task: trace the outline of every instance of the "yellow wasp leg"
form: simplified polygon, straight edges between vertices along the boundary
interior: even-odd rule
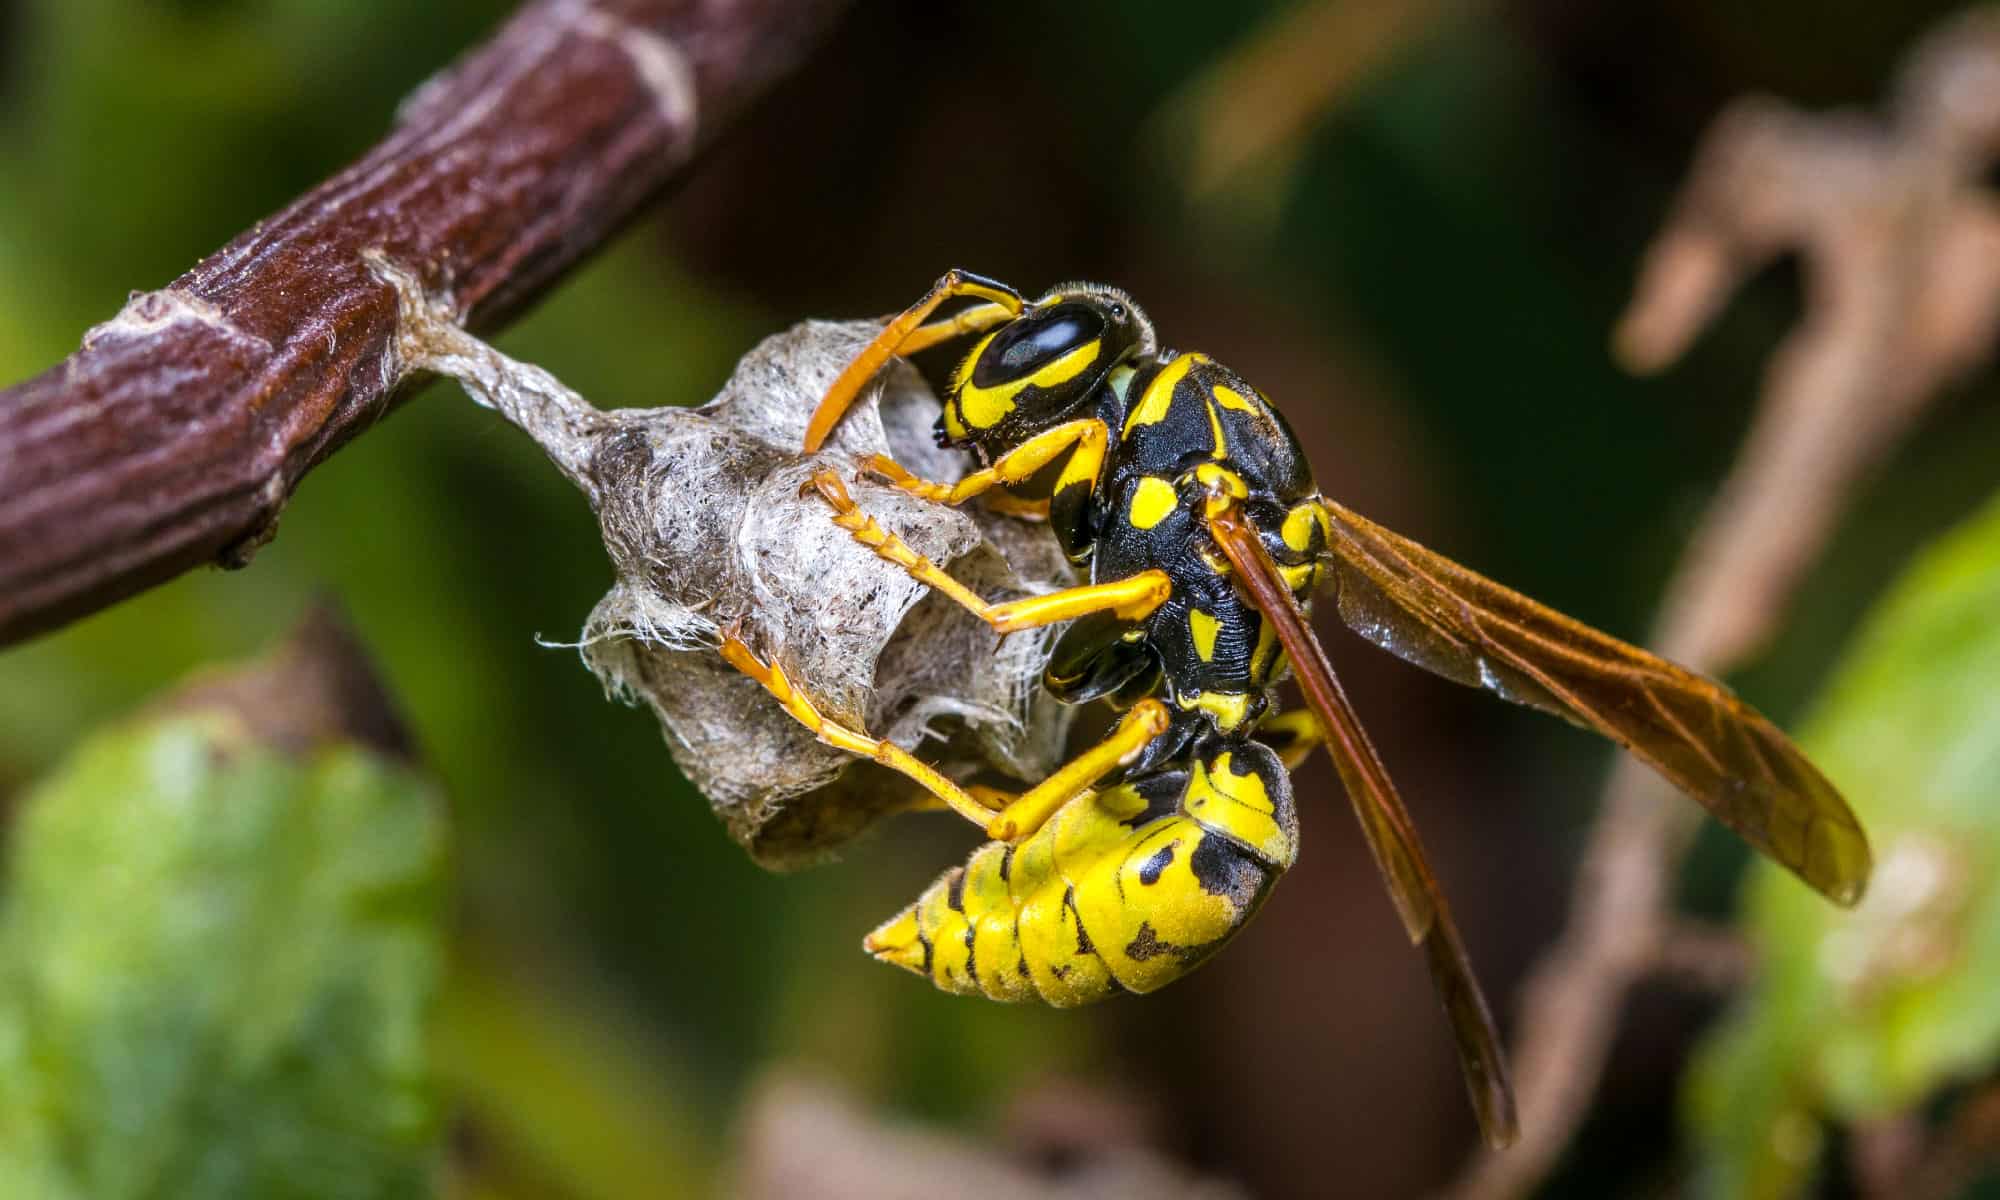
[[[900,566],[914,578],[943,593],[1003,634],[1041,626],[1106,610],[1125,620],[1140,620],[1154,611],[1171,594],[1171,581],[1164,571],[1155,568],[1121,580],[1083,586],[991,605],[858,509],[834,471],[821,469],[806,485],[817,490],[834,510],[834,522],[885,559]]]
[[[1034,787],[1007,803],[985,830],[992,839],[1017,842],[1037,832],[1056,811],[1118,767],[1132,760],[1155,738],[1168,729],[1169,713],[1159,701],[1148,698],[1134,705],[1105,740],[1071,760]],[[987,789],[988,798],[1004,798],[1006,794]]]
[[[1163,570],[1152,569],[1124,579],[1070,588],[1039,596],[1033,596],[972,610],[1001,634],[1043,626],[1107,610],[1123,620],[1141,620],[1158,608],[1171,595],[1171,580]]]
[[[911,332],[896,349],[896,355],[906,357],[959,337],[987,330],[1020,316],[1021,306],[1017,299],[974,306],[947,317],[925,323]]]
[[[982,784],[963,785],[963,789],[976,803],[993,812],[1003,809],[1016,798],[1015,794],[993,786]],[[948,811],[950,806],[933,796],[913,802],[909,811]]]
[[[884,365],[918,337],[920,348],[936,344],[957,333],[957,324],[977,312],[986,324],[969,326],[967,330],[994,325],[1019,314],[1026,303],[1020,295],[1003,284],[954,268],[941,277],[926,296],[889,322],[845,368],[822,397],[808,425],[803,444],[804,453],[817,452],[865,386]],[[967,313],[925,327],[924,320],[945,300],[961,296],[974,296],[993,302],[991,306],[980,306]]]
[[[1050,500],[1046,498],[1039,500],[1026,500],[1004,492],[991,492],[985,498],[986,508],[995,513],[1030,522],[1047,522],[1050,512]]]
[[[1275,715],[1263,721],[1257,730],[1258,739],[1267,743],[1280,757],[1287,770],[1296,770],[1326,738],[1323,728],[1309,709],[1297,709]]]
[[[978,802],[996,812],[1004,808],[1016,798],[1014,794],[999,788],[981,784],[967,786],[967,792]]]
[[[794,718],[814,733],[825,744],[873,760],[910,778],[945,806],[985,830],[995,820],[992,812],[941,773],[892,743],[870,737],[825,717],[808,696],[796,689],[778,664],[765,664],[733,633],[725,635],[719,651],[728,663],[766,688]]]
[[[969,474],[955,484],[942,484],[919,478],[885,455],[871,455],[863,465],[905,492],[946,505],[958,505],[997,486],[1011,486],[1025,482],[1073,446],[1076,452],[1057,484],[1057,490],[1078,483],[1093,490],[1103,463],[1110,434],[1102,419],[1084,418],[1053,426],[996,458],[989,467]]]

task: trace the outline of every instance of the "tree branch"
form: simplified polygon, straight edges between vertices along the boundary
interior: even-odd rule
[[[679,173],[714,133],[805,52],[842,0],[750,0],[726,5],[680,0],[533,0],[485,43],[408,97],[391,134],[371,152],[158,291],[136,294],[118,316],[86,333],[80,351],[44,373],[0,393],[0,645],[59,626],[207,562],[239,567],[272,533],[281,508],[306,472],[392,407],[414,374],[395,355],[398,296],[363,260],[370,253],[412,275],[469,327],[491,329],[521,310]]]

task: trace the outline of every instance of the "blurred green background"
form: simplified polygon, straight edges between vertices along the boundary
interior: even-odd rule
[[[1064,277],[1102,278],[1133,290],[1176,346],[1206,350],[1259,382],[1299,427],[1329,494],[1591,623],[1635,637],[1745,426],[1767,354],[1801,309],[1795,267],[1760,275],[1678,368],[1646,382],[1622,375],[1605,349],[1643,250],[1706,122],[1733,95],[1765,89],[1813,106],[1876,103],[1902,47],[1950,5],[1848,0],[1408,3],[1417,32],[1306,127],[1279,169],[1192,197],[1190,84],[1285,5],[1134,1],[978,5],[912,1],[866,5],[681,189],[497,341],[607,406],[700,403],[753,341],[804,317],[890,312],[956,264],[1037,289]],[[523,437],[440,385],[312,473],[251,570],[198,573],[0,657],[0,793],[17,794],[87,734],[201,663],[244,656],[290,627],[316,593],[340,598],[401,702],[448,804],[457,889],[437,1048],[470,1188],[501,1197],[707,1194],[729,1179],[744,1102],[774,1069],[813,1072],[888,1111],[989,1136],[1061,1079],[1110,1088],[1172,1155],[1271,1195],[1402,1195],[1442,1182],[1474,1138],[1442,1025],[1323,765],[1300,775],[1306,855],[1257,923],[1215,965],[1159,996],[1071,1015],[951,999],[863,958],[858,939],[970,846],[951,820],[906,819],[826,868],[783,878],[754,869],[673,770],[649,714],[608,704],[572,652],[537,645],[571,638],[610,579],[588,510]],[[0,382],[54,363],[134,288],[155,288],[370,145],[407,92],[502,18],[500,0],[0,0]],[[1504,1025],[1524,968],[1553,934],[1610,748],[1581,734],[1420,675],[1329,628],[1329,646],[1424,828]],[[1737,687],[1783,723],[1810,698],[1885,578],[1994,486],[2000,410],[1985,379],[1946,401],[1860,496],[1778,642]],[[1637,998],[1594,1113],[1547,1195],[1647,1192],[1683,1178],[1673,1087],[1712,999],[1658,986]],[[1743,857],[1724,837],[1705,837],[1685,884],[1695,911],[1725,913]]]

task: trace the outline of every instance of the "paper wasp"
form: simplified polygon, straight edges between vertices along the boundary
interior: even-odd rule
[[[1071,619],[1046,668],[1045,685],[1067,703],[1103,698],[1125,712],[1109,737],[1019,796],[960,787],[904,750],[832,721],[783,674],[731,636],[722,651],[824,740],[902,771],[992,839],[866,940],[867,950],[957,992],[1069,1005],[1163,986],[1212,954],[1249,918],[1296,855],[1297,833],[1288,769],[1319,743],[1327,747],[1410,939],[1424,947],[1487,1141],[1510,1142],[1517,1123],[1499,1038],[1448,908],[1406,811],[1306,619],[1315,588],[1330,581],[1342,619],[1361,636],[1418,666],[1597,731],[1626,747],[1754,846],[1842,905],[1858,899],[1871,867],[1865,834],[1838,792],[1779,730],[1721,686],[1544,607],[1357,515],[1320,494],[1294,435],[1260,391],[1207,356],[1161,349],[1149,319],[1125,293],[1092,283],[1063,284],[1032,300],[993,280],[955,269],[883,329],[832,384],[811,419],[803,449],[816,452],[869,381],[893,357],[981,334],[952,376],[937,430],[941,445],[968,449],[982,465],[954,485],[923,480],[881,455],[863,469],[917,496],[956,506],[996,488],[1045,499],[1048,524],[1088,585],[990,605],[861,512],[831,469],[813,478],[835,519],[857,539],[1005,633]],[[1276,715],[1269,695],[1289,667],[1308,707]],[[980,303],[934,320],[939,305],[957,297]]]

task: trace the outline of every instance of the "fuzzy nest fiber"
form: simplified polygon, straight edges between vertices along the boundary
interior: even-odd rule
[[[405,361],[452,377],[534,439],[593,504],[616,579],[584,624],[580,652],[611,695],[653,708],[676,763],[756,861],[779,869],[813,861],[922,794],[897,774],[821,744],[756,683],[732,669],[714,651],[724,631],[735,627],[760,657],[776,663],[833,718],[922,753],[957,778],[990,769],[1024,781],[1039,779],[1059,762],[1071,715],[1039,686],[1053,630],[1026,631],[1005,638],[851,539],[815,495],[799,496],[801,485],[822,464],[841,471],[858,503],[888,529],[981,594],[996,600],[1068,585],[1071,572],[1043,527],[975,509],[949,509],[855,477],[858,460],[880,451],[932,479],[952,481],[965,471],[959,456],[935,448],[930,431],[939,403],[915,371],[898,361],[863,395],[822,454],[798,453],[810,411],[837,373],[881,327],[877,322],[809,322],[769,338],[746,355],[717,398],[700,408],[597,410],[541,369],[507,359],[426,306],[406,280],[390,278],[404,293]]]

